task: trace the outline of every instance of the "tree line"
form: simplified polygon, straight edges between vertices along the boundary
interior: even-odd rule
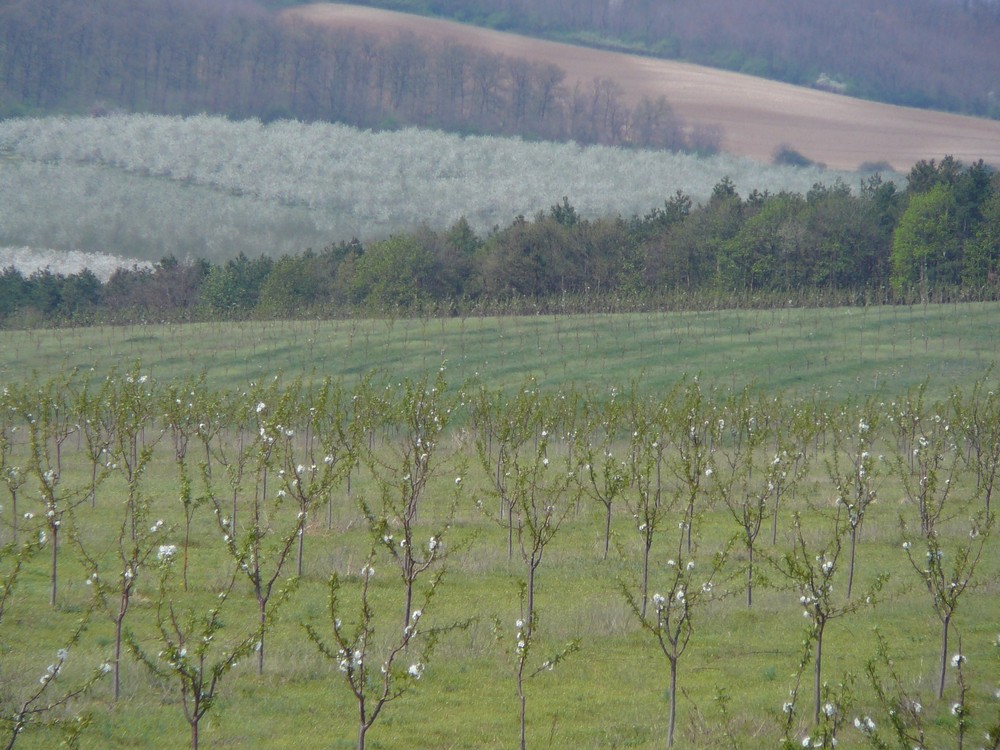
[[[717,151],[722,135],[715,127],[684,123],[663,97],[626,105],[620,85],[600,77],[586,86],[568,86],[563,68],[479,50],[459,43],[427,41],[407,32],[390,39],[352,29],[332,30],[313,24],[288,22],[248,0],[206,4],[192,0],[161,0],[140,4],[122,0],[101,0],[83,5],[65,0],[40,0],[36,3],[0,2],[0,115],[124,110],[165,114],[217,113],[239,119],[333,121],[369,129],[412,125],[464,132],[708,152]]]
[[[874,174],[855,191],[843,183],[817,184],[806,194],[752,190],[744,199],[729,178],[721,180],[703,205],[679,191],[645,215],[583,218],[566,198],[531,218],[520,216],[508,225],[479,236],[463,218],[440,232],[425,226],[367,243],[354,240],[279,258],[239,256],[220,264],[164,258],[152,268],[119,269],[103,284],[90,270],[65,276],[46,270],[26,276],[11,267],[0,273],[0,314],[8,325],[63,321],[320,316],[365,312],[377,314],[472,314],[496,311],[499,303],[520,311],[603,305],[629,298],[635,304],[692,306],[709,294],[712,305],[767,304],[778,298],[804,304],[840,304],[856,301],[898,302],[995,298],[1000,285],[1000,176],[981,162],[968,165],[949,157],[917,163],[904,190]]]

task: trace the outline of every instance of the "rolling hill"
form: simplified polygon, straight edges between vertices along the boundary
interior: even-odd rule
[[[768,163],[779,149],[790,148],[809,159],[833,168],[853,170],[866,163],[886,163],[903,172],[920,160],[949,154],[969,163],[979,159],[1000,166],[1000,122],[933,111],[888,105],[695,65],[562,44],[452,22],[365,7],[333,3],[322,3],[291,8],[282,15],[287,22],[317,24],[330,28],[353,29],[393,37],[408,33],[434,40],[446,40],[534,62],[556,64],[567,72],[566,86],[588,88],[596,78],[611,79],[621,86],[624,101],[631,103],[663,95],[684,121],[718,126],[723,131],[722,150]]]

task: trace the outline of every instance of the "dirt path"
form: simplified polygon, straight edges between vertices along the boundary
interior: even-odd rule
[[[431,39],[452,39],[477,48],[559,65],[567,72],[567,85],[589,85],[597,77],[612,78],[624,88],[626,100],[633,103],[643,96],[665,96],[679,115],[689,122],[716,125],[723,129],[723,151],[769,163],[778,147],[788,146],[813,160],[837,169],[854,169],[865,162],[887,162],[904,173],[918,160],[952,155],[968,163],[980,158],[1000,166],[1000,122],[996,121],[882,104],[694,65],[590,49],[478,28],[463,24],[350,5],[323,3],[290,9],[286,16],[341,27],[353,27],[375,33],[394,34],[403,29]]]

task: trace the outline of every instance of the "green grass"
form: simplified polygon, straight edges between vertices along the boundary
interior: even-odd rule
[[[581,638],[582,649],[557,669],[528,682],[530,747],[663,747],[666,728],[666,662],[646,633],[641,632],[618,591],[619,580],[635,581],[637,557],[632,523],[619,512],[614,526],[627,557],[600,561],[598,508],[586,505],[562,529],[538,577],[541,652],[554,650],[570,639]],[[517,708],[512,659],[495,640],[491,622],[499,619],[509,643],[519,612],[516,581],[523,575],[519,564],[506,561],[503,531],[471,508],[463,507],[452,541],[475,531],[473,545],[450,559],[444,585],[428,610],[428,625],[475,617],[471,626],[444,639],[415,689],[389,708],[369,735],[371,747],[509,748],[517,742]],[[352,509],[341,503],[332,532],[315,523],[307,538],[307,570],[302,584],[268,637],[267,672],[258,677],[250,659],[226,677],[217,711],[204,724],[202,738],[205,747],[353,747],[355,708],[340,674],[308,642],[299,624],[309,621],[325,632],[325,578],[331,571],[356,572],[364,558],[365,540]],[[760,588],[752,611],[742,604],[736,557],[730,567],[732,596],[708,605],[696,621],[695,635],[682,661],[677,747],[712,748],[724,743],[722,719],[714,696],[723,687],[732,699],[731,722],[742,734],[743,748],[773,747],[779,737],[780,708],[794,682],[805,625],[794,592]],[[855,712],[876,714],[862,678],[864,662],[874,654],[873,627],[879,626],[893,644],[897,668],[909,688],[921,693],[930,718],[940,716],[939,738],[954,729],[947,708],[957,695],[952,673],[944,703],[932,699],[939,627],[900,550],[895,503],[888,503],[870,518],[860,551],[859,573],[863,581],[884,570],[893,575],[883,603],[829,625],[824,675],[835,685],[849,672],[857,679]],[[124,671],[124,700],[112,707],[107,682],[71,709],[93,712],[82,747],[103,748],[183,747],[188,736],[176,693],[130,661]],[[63,554],[61,606],[52,611],[46,603],[47,559],[35,560],[18,593],[19,613],[0,627],[5,642],[0,667],[11,685],[31,684],[43,670],[88,597],[70,547]],[[993,542],[977,590],[968,595],[956,623],[968,661],[970,700],[980,724],[995,711],[997,568],[1000,556]],[[224,557],[205,511],[201,513],[191,593],[175,593],[179,608],[211,606]],[[111,633],[109,620],[96,618],[68,664],[80,671],[107,658]],[[110,538],[108,521],[119,511],[113,483],[102,490],[97,509],[78,513],[81,530],[97,545]],[[392,633],[400,589],[387,560],[376,562],[375,608],[383,615],[380,632]],[[153,650],[152,629],[154,572],[149,570],[129,622]],[[242,585],[229,606],[221,642],[236,638],[253,618],[249,589]],[[732,530],[732,522],[717,508],[702,517],[700,563]],[[178,523],[168,475],[150,480],[155,513]],[[677,544],[670,522],[656,543],[653,590],[662,583],[663,564]],[[51,747],[53,734],[40,731],[26,733],[22,747]],[[778,549],[761,548],[778,554],[788,542],[788,517],[784,516]],[[847,746],[859,745],[860,736],[844,730]],[[801,734],[810,731],[807,719],[797,722]],[[803,693],[808,704],[808,671]]]
[[[0,332],[0,378],[17,380],[33,372],[43,374],[75,367],[100,373],[141,360],[143,368],[162,381],[203,372],[214,387],[242,386],[278,373],[318,380],[328,376],[352,381],[376,368],[395,378],[415,378],[446,364],[450,383],[476,378],[494,387],[514,387],[531,375],[545,388],[572,386],[602,392],[637,381],[650,390],[664,390],[684,376],[698,375],[710,385],[739,389],[750,383],[791,395],[822,394],[837,398],[879,391],[895,396],[927,379],[932,396],[944,397],[953,386],[969,386],[1000,358],[1000,304],[978,304],[820,309],[736,310],[701,312],[483,318],[248,322],[84,328]]]

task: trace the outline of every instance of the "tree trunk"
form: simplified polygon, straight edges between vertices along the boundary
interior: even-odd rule
[[[50,529],[52,533],[51,577],[50,606],[55,606],[57,601],[58,567],[57,568],[58,558],[58,528],[55,524],[50,524]]]
[[[527,588],[527,606],[525,632],[530,635],[534,624],[533,619],[534,594],[535,576],[538,562],[533,562],[529,567],[529,574]]]
[[[513,505],[509,503],[507,505],[508,535],[508,560],[511,560],[513,555],[513,529],[514,531],[513,522]]]
[[[304,525],[299,529],[297,544],[297,554],[296,573],[297,577],[301,578],[303,574],[304,542],[304,536],[305,528]]]
[[[122,645],[122,635],[123,623],[129,604],[129,592],[126,588],[122,593],[119,612],[115,624],[114,670],[113,674],[114,688],[114,701],[117,702],[120,697],[120,669]]]
[[[852,526],[851,535],[851,541],[849,561],[847,586],[846,595],[848,600],[851,598],[855,566],[856,549],[858,530],[857,526]]]
[[[612,506],[609,501],[606,505],[605,534],[604,543],[603,560],[607,560],[609,549],[610,536],[612,516]]]
[[[947,655],[950,620],[950,615],[946,615],[942,620],[942,635],[940,661],[940,667],[938,691],[937,695],[940,700],[943,696],[946,675]]]
[[[260,638],[257,651],[258,657],[258,675],[262,675],[264,668],[264,645],[265,631],[266,609],[266,600],[258,599],[259,609]]]
[[[645,618],[647,609],[648,589],[649,560],[650,554],[651,542],[647,539],[645,546],[644,544],[642,583],[642,592],[641,617]]]
[[[365,750],[366,735],[368,727],[366,720],[366,715],[365,700],[363,693],[359,693],[358,700],[359,718],[357,750]]]
[[[771,539],[771,544],[774,545],[776,544],[779,507],[780,493],[776,493],[772,516]]]
[[[674,738],[676,711],[677,662],[676,657],[669,659],[670,665],[669,707],[668,730],[667,746],[672,748]]]
[[[182,575],[183,591],[188,591],[188,569],[191,525],[191,517],[187,509],[185,509],[186,514],[183,556],[182,567]]]
[[[520,750],[526,750],[526,697],[523,688],[523,683],[522,674],[518,675],[518,690],[520,710],[519,722],[520,724]],[[520,668],[523,670],[523,663]]]
[[[412,611],[412,597],[413,583],[412,579],[408,576],[405,581],[405,586],[404,619],[403,627],[405,628],[409,625]]]
[[[821,686],[822,643],[825,624],[817,621],[817,631],[815,653],[814,678],[814,705],[813,718],[814,724],[818,725],[820,720]]]

